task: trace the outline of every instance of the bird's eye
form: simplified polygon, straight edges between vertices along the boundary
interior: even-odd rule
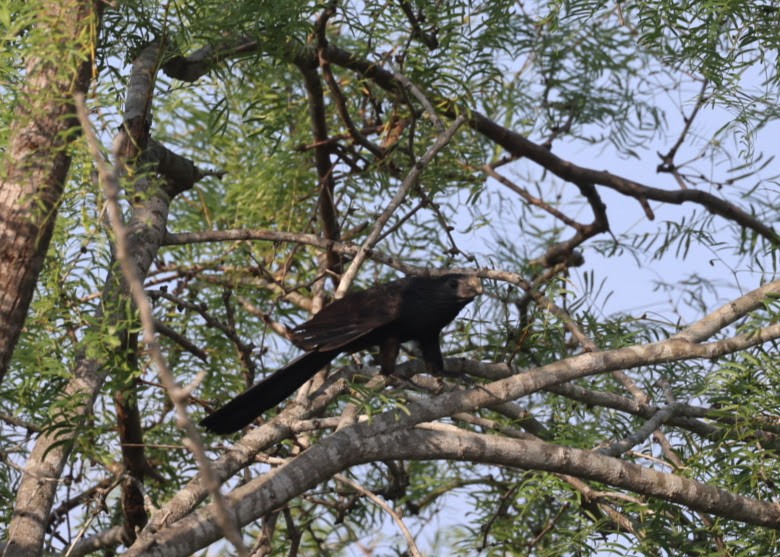
[[[456,289],[457,289],[458,285],[458,280],[453,278],[448,281],[448,284],[451,288]]]

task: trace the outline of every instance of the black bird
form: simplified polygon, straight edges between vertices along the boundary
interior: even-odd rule
[[[443,373],[443,361],[439,341],[440,331],[456,317],[459,311],[483,291],[480,278],[457,274],[450,274],[438,277],[412,277],[400,279],[351,293],[325,307],[311,319],[293,328],[291,342],[307,352],[230,401],[222,407],[202,420],[200,424],[215,433],[224,434],[235,432],[246,426],[263,413],[283,401],[341,353],[351,353],[374,346],[379,346],[380,369],[383,374],[393,374],[401,343],[413,340],[419,344],[427,370],[431,373]]]

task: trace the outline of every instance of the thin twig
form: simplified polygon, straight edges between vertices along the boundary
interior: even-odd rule
[[[662,425],[678,414],[680,409],[680,405],[676,403],[667,406],[660,410],[649,420],[635,432],[621,440],[610,445],[610,446],[597,449],[600,454],[616,457],[626,452],[649,437]]]
[[[155,319],[155,328],[157,332],[167,337],[187,351],[195,356],[205,363],[208,363],[208,354],[191,342],[186,337],[163,322]]]
[[[542,199],[532,195],[525,189],[519,186],[504,176],[495,171],[494,164],[485,164],[482,168],[486,174],[519,195],[531,205],[538,207],[565,224],[573,228],[578,229],[584,225],[581,224],[572,219]]]
[[[418,87],[405,76],[398,72],[393,73],[393,78],[403,85],[423,106],[426,112],[430,117],[436,128],[443,131],[445,127],[442,121],[436,112],[431,102],[422,92]]]
[[[343,297],[363,263],[380,237],[384,226],[404,200],[411,189],[416,183],[423,170],[433,159],[451,140],[459,128],[466,120],[466,116],[461,114],[448,129],[438,136],[435,142],[428,150],[415,164],[409,172],[398,190],[386,208],[377,219],[376,223],[341,279],[339,286],[335,294],[336,298]]]
[[[679,149],[682,145],[690,129],[693,122],[699,111],[707,100],[706,92],[710,81],[705,79],[698,95],[696,103],[690,115],[686,117],[683,113],[684,126],[677,141],[665,155],[657,153],[663,162],[657,168],[657,172],[667,172],[672,173],[681,189],[688,189],[679,171],[680,166],[675,164],[674,159]]]
[[[253,240],[296,243],[313,246],[325,250],[332,250],[342,255],[354,256],[360,251],[361,247],[349,242],[333,241],[313,234],[297,233],[263,229],[234,229],[230,230],[206,230],[195,232],[167,234],[163,241],[163,245],[177,245],[244,240]],[[494,269],[451,269],[438,273],[455,272],[477,276],[482,278],[503,281],[513,284],[526,291],[532,286],[520,273]],[[409,275],[426,275],[437,276],[437,271],[406,263],[401,259],[372,248],[366,255],[367,258],[383,264]],[[304,307],[297,299],[292,301]],[[293,293],[285,293],[286,297]],[[210,280],[207,276],[204,280]]]
[[[102,154],[98,140],[89,118],[84,97],[80,95],[75,98],[77,113],[88,144],[89,150],[95,162],[104,192],[108,215],[116,237],[116,256],[135,303],[138,309],[143,331],[143,339],[157,368],[159,376],[176,408],[179,422],[188,438],[185,443],[195,456],[204,482],[208,487],[214,501],[216,519],[226,537],[236,548],[239,555],[248,557],[249,553],[243,543],[237,524],[230,516],[219,488],[219,483],[212,469],[199,433],[188,417],[186,404],[194,384],[187,388],[182,388],[177,385],[170,371],[157,339],[151,302],[145,292],[143,285],[128,249],[127,230],[124,225],[118,200],[119,190],[118,163],[113,169],[109,168]],[[117,146],[122,144],[118,141]]]
[[[384,501],[372,492],[356,482],[341,474],[335,474],[334,479],[351,487],[369,499],[389,514],[396,523],[407,541],[410,554],[416,557],[422,557],[422,553],[418,549],[411,533],[403,521],[402,517]]]

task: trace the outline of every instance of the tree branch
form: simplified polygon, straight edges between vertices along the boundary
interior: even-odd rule
[[[234,490],[228,497],[239,522],[245,524],[266,514],[284,502],[352,466],[374,461],[392,459],[433,460],[460,460],[566,474],[599,482],[686,506],[690,509],[752,524],[780,529],[780,506],[774,503],[760,501],[736,495],[722,489],[680,476],[661,472],[588,451],[560,446],[536,440],[508,438],[460,431],[453,427],[434,424],[423,424],[415,428],[400,428],[383,432],[376,422],[369,424],[359,424],[325,439],[285,465]],[[171,557],[188,555],[219,539],[220,531],[214,526],[210,505],[158,535],[157,544],[141,555]]]
[[[498,124],[477,111],[444,102],[444,111],[451,119],[468,113],[468,126],[502,147],[514,157],[525,157],[559,177],[573,183],[590,183],[607,187],[637,200],[649,209],[645,201],[652,200],[675,204],[682,204],[688,202],[699,204],[712,213],[721,216],[757,233],[773,244],[780,244],[780,235],[770,226],[732,203],[701,190],[667,190],[651,187],[611,173],[578,166],[555,155],[545,146],[536,144],[520,134]],[[329,45],[327,54],[331,63],[350,69],[363,76],[371,79],[381,87],[403,99],[399,93],[403,90],[403,85],[393,73],[375,64],[357,57],[345,50]]]
[[[780,324],[773,324],[763,329],[705,344],[696,344],[674,339],[600,352],[583,354],[523,372],[516,371],[508,378],[470,389],[447,392],[432,398],[408,403],[405,413],[394,409],[375,416],[368,424],[360,422],[340,430],[310,448],[288,465],[273,471],[227,496],[240,523],[244,524],[275,509],[282,503],[310,488],[329,476],[325,471],[325,462],[337,461],[338,465],[331,475],[359,462],[350,459],[379,438],[382,451],[410,450],[405,440],[390,437],[408,433],[415,425],[479,408],[493,406],[525,396],[556,384],[599,373],[695,358],[712,358],[735,352],[780,338]],[[644,469],[636,465],[620,462],[621,469],[637,483],[627,488],[620,474],[603,477],[568,468],[570,461],[567,456],[559,468],[538,467],[538,469],[577,475],[685,504],[701,500],[690,508],[711,512],[700,505],[706,495],[720,516],[734,517],[732,503],[747,511],[741,519],[780,528],[780,512],[774,506],[733,495],[697,482]],[[192,527],[205,536],[196,543],[203,544],[220,536],[208,519],[209,514],[200,513],[183,520],[170,530],[158,532],[146,542],[133,547],[128,556],[155,554],[164,546],[150,546],[152,541],[176,540],[178,550],[193,552],[203,545],[193,546]],[[279,429],[294,411],[288,406],[277,419],[255,430],[233,449],[244,455],[247,448],[241,444],[251,439],[256,451],[266,444],[256,442],[261,435],[269,442],[287,435],[288,428]],[[448,371],[467,372],[473,370],[512,369],[505,364],[486,364],[462,360],[448,361]],[[545,444],[536,447],[544,452],[553,450],[581,456],[579,452],[614,462],[611,458],[581,451]],[[662,481],[664,494],[647,488],[647,482]],[[406,453],[394,453],[381,458],[418,458]],[[226,454],[217,469],[226,472],[235,466],[235,461],[226,468]],[[319,480],[309,475],[313,469],[324,474]],[[780,280],[777,280],[771,293],[780,293]],[[527,462],[514,462],[516,466],[533,467]],[[458,453],[466,460],[480,457]],[[728,503],[725,510],[719,504],[725,499]],[[523,452],[524,448],[515,447],[511,450]],[[354,444],[361,447],[352,453]],[[262,483],[263,489],[257,489],[258,482]],[[169,545],[164,551],[174,551]],[[605,466],[608,461],[597,461]]]

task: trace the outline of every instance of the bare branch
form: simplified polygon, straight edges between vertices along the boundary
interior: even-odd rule
[[[628,451],[636,445],[641,443],[651,436],[661,425],[667,422],[679,413],[681,404],[670,404],[657,412],[638,430],[620,441],[613,443],[608,447],[604,447],[596,450],[601,454],[616,457]]]
[[[335,242],[312,234],[287,232],[261,229],[235,229],[233,230],[212,230],[184,233],[167,233],[164,241],[164,245],[184,245],[194,243],[225,242],[244,240],[255,240],[277,242],[288,242],[308,245],[350,256],[356,256],[360,251],[361,247],[349,242]],[[508,282],[519,286],[524,289],[531,289],[531,284],[518,273],[494,269],[482,269],[478,270],[458,269],[439,270],[407,264],[399,258],[385,254],[374,249],[365,252],[366,258],[382,263],[408,275],[429,276],[437,276],[451,272],[455,272]],[[292,296],[293,302],[307,309],[307,304],[293,293],[284,293],[285,297]],[[270,283],[262,286],[271,287]]]
[[[333,474],[360,462],[366,462],[381,454],[381,458],[431,458],[435,442],[417,445],[425,454],[416,454],[410,440],[398,437],[410,434],[415,425],[479,408],[492,406],[524,396],[555,384],[594,374],[693,358],[710,358],[725,355],[780,338],[780,323],[746,334],[704,344],[695,344],[676,339],[600,352],[583,354],[520,373],[484,386],[445,393],[430,399],[410,403],[405,413],[392,410],[376,416],[368,423],[359,422],[335,433],[295,458],[291,463],[238,489],[230,498],[235,504],[235,515],[241,524],[270,512],[283,501],[301,493]],[[692,480],[657,472],[590,452],[544,444],[540,441],[512,440],[521,443],[542,443],[542,445],[514,446],[508,452],[514,459],[528,457],[528,450],[537,449],[542,455],[561,454],[561,465],[551,465],[547,456],[541,456],[542,463],[513,460],[511,465],[576,475],[684,504],[694,509],[780,529],[780,510],[773,505],[738,496]],[[210,512],[206,509],[169,530],[157,533],[155,540],[163,545],[152,548],[145,544],[150,554],[165,550],[165,540],[176,539],[178,549],[192,552],[220,536],[210,523]],[[467,373],[470,369],[508,368],[504,365],[459,361],[448,363],[448,370]],[[454,454],[442,453],[439,458],[485,461],[475,454],[465,454],[457,447]],[[201,537],[197,542],[187,533],[196,526]],[[490,435],[490,443],[510,443],[507,439]],[[484,439],[475,444],[484,449]],[[371,452],[368,446],[373,446],[377,452]],[[303,475],[295,470],[308,470]],[[141,554],[131,551],[128,555]]]
[[[311,64],[306,61],[300,61],[298,67],[304,79],[304,84],[308,94],[313,137],[316,144],[315,153],[315,162],[319,179],[319,211],[325,238],[329,240],[338,241],[341,235],[337,215],[337,210],[334,197],[335,185],[333,174],[333,165],[326,144],[328,137],[328,132],[323,90],[316,69],[316,64]],[[340,273],[341,262],[334,252],[327,250],[328,268],[335,273]]]
[[[745,316],[750,312],[764,306],[769,300],[780,298],[780,284],[776,280],[743,295],[683,329],[672,337],[690,342],[701,342],[709,338],[732,323]]]
[[[330,378],[325,388],[305,406],[294,404],[289,405],[273,419],[251,431],[211,465],[219,481],[223,481],[255,461],[255,455],[264,449],[289,437],[295,432],[294,426],[301,420],[305,420],[317,415],[337,396],[345,390],[346,384],[339,376]],[[165,523],[171,523],[181,519],[195,508],[208,494],[203,478],[200,474],[195,477],[154,515],[150,519],[137,541],[127,553],[128,557],[143,554],[155,541],[157,534]]]

